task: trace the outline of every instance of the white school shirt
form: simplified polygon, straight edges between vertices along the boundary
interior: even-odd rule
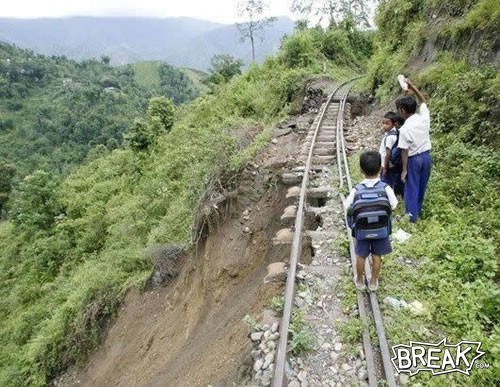
[[[402,149],[408,149],[409,153],[409,157],[425,152],[431,149],[430,133],[430,114],[426,104],[422,102],[418,112],[407,118],[404,124],[400,129],[399,140],[398,147]]]
[[[386,185],[385,190],[387,194],[391,207],[393,210],[396,208],[398,201],[396,197],[392,188],[388,185]],[[353,188],[343,204],[346,209],[352,205],[354,198],[354,197],[356,190],[357,189]],[[379,177],[374,179],[364,179],[360,184],[364,184],[368,187],[373,187],[376,183],[380,181]]]
[[[393,127],[390,131],[386,132],[383,137],[379,148],[379,152],[381,156],[382,165],[384,165],[384,161],[386,152],[386,148],[392,149],[393,145],[397,142],[398,137],[397,136],[397,131],[395,134],[393,131],[397,130]],[[394,166],[389,160],[389,167],[393,167]]]

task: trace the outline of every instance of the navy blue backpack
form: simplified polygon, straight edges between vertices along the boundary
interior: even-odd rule
[[[359,240],[369,240],[386,238],[392,233],[391,218],[392,210],[385,188],[387,184],[383,182],[379,181],[373,187],[369,187],[364,184],[359,184],[355,186],[355,193],[353,202],[348,214],[348,224],[352,231],[352,236]]]
[[[402,163],[401,150],[398,146],[399,138],[399,131],[395,129],[391,129],[388,133],[387,137],[388,136],[392,135],[396,136],[396,141],[392,147],[390,151],[390,158],[389,156],[390,161],[394,166],[398,168],[402,168]]]

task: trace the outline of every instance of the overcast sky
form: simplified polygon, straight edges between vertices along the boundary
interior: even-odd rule
[[[237,21],[236,14],[236,6],[237,0],[1,0],[0,17],[33,18],[75,16],[136,16],[159,17],[174,17],[185,16],[225,23],[233,23]],[[269,5],[269,16],[275,16],[290,15],[288,9],[292,0],[267,0]]]

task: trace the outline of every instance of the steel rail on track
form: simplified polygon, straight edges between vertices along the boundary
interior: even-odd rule
[[[336,88],[334,92],[330,95],[321,112],[320,118],[315,128],[305,167],[300,193],[299,204],[297,210],[297,214],[294,226],[294,233],[289,261],[289,267],[287,275],[283,315],[280,325],[280,335],[275,364],[272,387],[282,387],[287,385],[287,380],[285,374],[285,367],[287,351],[288,334],[295,291],[295,283],[296,269],[300,252],[301,252],[304,205],[306,197],[306,192],[316,139],[327,109],[330,104],[333,97],[347,82],[345,82]]]
[[[309,150],[305,167],[300,191],[299,204],[297,208],[297,216],[295,219],[295,227],[290,255],[289,264],[285,288],[285,297],[283,309],[283,315],[280,325],[280,335],[274,370],[273,381],[273,387],[281,387],[287,385],[287,380],[285,374],[285,369],[288,339],[288,331],[292,314],[293,301],[295,294],[295,276],[297,269],[297,265],[302,246],[302,228],[304,224],[304,207],[306,196],[307,185],[309,181],[309,173],[311,166],[314,148],[319,131],[329,105],[334,95],[344,84],[342,84],[329,96],[321,111],[320,119],[316,125]]]
[[[347,181],[348,188],[349,192],[352,188],[352,186],[347,159],[344,136],[343,129],[343,118],[339,116],[337,120],[336,142],[337,154],[337,161],[339,176],[339,195],[342,202],[342,208],[345,198],[341,191],[344,186],[344,181]],[[370,387],[376,387],[378,384],[375,367],[375,363],[370,335],[367,326],[363,323],[362,339],[365,358],[367,366],[368,382]],[[363,295],[357,291],[357,299],[359,315],[362,321],[367,321],[367,313],[365,306]],[[351,263],[353,270],[356,266],[356,258],[352,238],[349,233]],[[344,208],[344,216],[345,224],[347,224],[347,214]]]
[[[381,313],[376,292],[370,292],[369,299],[378,337],[385,378],[389,387],[395,387],[396,385],[387,341]],[[342,123],[338,122],[337,127],[337,162],[339,166],[340,189],[344,186],[344,181],[341,164],[344,163],[345,177],[347,183],[348,191],[352,190],[349,167],[347,159],[343,129],[343,120]],[[368,329],[364,327],[362,336],[365,355],[367,362],[367,368],[369,380],[369,386],[374,387],[378,386],[371,342]],[[355,275],[356,257],[354,246],[354,242],[348,227],[346,227],[349,240],[351,260],[353,271]],[[358,308],[361,319],[366,321],[366,311],[364,301],[364,296],[361,292],[357,292]],[[365,273],[371,273],[371,267],[368,259],[366,259]],[[347,210],[343,205],[345,223],[347,226]],[[343,194],[339,192],[342,203],[346,202]],[[339,154],[342,153],[342,161]]]

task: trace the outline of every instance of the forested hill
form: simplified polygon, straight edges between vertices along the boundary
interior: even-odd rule
[[[0,19],[0,39],[47,55],[64,55],[70,58],[79,60],[99,57],[103,55],[110,56],[112,65],[117,65],[147,60],[163,60],[176,66],[193,68],[205,71],[209,67],[211,57],[217,54],[226,54],[243,59],[245,63],[251,63],[251,45],[240,41],[240,34],[235,25],[227,25],[189,18],[160,18],[86,17],[73,17],[71,18],[43,19]],[[264,41],[256,40],[256,53],[258,62],[262,62],[265,57],[277,51],[283,35],[291,33],[293,29],[293,21],[286,17],[281,17],[266,29]]]
[[[0,42],[0,162],[15,163],[18,177],[22,177],[36,169],[41,169],[55,173],[62,173],[83,160],[92,148],[99,146],[100,151],[112,150],[121,146],[123,142],[123,135],[135,117],[143,116],[149,97],[162,95],[173,99],[177,104],[193,99],[197,93],[196,87],[187,74],[165,63],[145,63],[132,66],[128,65],[115,68],[106,63],[106,57],[103,61],[89,60],[77,62],[61,57],[47,57]]]

